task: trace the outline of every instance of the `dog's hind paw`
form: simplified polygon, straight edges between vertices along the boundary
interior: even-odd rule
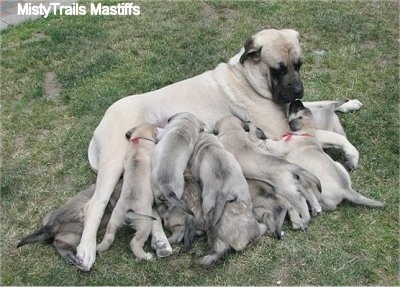
[[[346,113],[349,112],[359,110],[363,105],[359,100],[355,99],[353,100],[349,100],[340,106],[335,109],[335,111]]]

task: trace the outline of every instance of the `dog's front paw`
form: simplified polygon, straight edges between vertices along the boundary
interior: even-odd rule
[[[350,149],[352,150],[346,150],[345,153],[346,162],[345,163],[349,170],[353,170],[357,168],[358,167],[359,157],[359,152],[354,148]]]
[[[154,248],[158,257],[166,257],[171,255],[172,253],[172,248],[168,241],[167,242],[163,241],[156,241],[152,244],[153,250]]]
[[[80,243],[77,248],[76,259],[73,263],[74,264],[81,270],[87,272],[91,269],[95,261],[96,257],[96,243],[92,244],[86,244]]]
[[[345,113],[358,110],[361,109],[361,108],[363,105],[359,100],[355,99],[353,100],[349,100],[337,108],[336,109],[335,111],[337,111]]]

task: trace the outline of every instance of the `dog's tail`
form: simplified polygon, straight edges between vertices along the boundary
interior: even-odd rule
[[[221,257],[225,255],[230,249],[229,245],[228,245],[221,240],[217,239],[212,249],[207,255],[200,257],[198,257],[194,259],[195,263],[202,265],[207,266],[217,263]]]
[[[136,212],[132,209],[128,209],[126,213],[126,219],[128,222],[129,224],[131,221],[138,220],[157,220],[154,216],[145,214],[141,214]]]
[[[366,206],[371,207],[384,207],[384,203],[380,201],[374,200],[366,197],[357,192],[352,189],[348,189],[347,191],[346,189],[345,197],[347,200],[357,204]]]
[[[21,241],[17,244],[17,248],[18,248],[27,244],[30,244],[43,241],[50,243],[54,236],[53,231],[52,233],[52,228],[48,226],[43,226],[38,230],[31,234],[21,239]]]

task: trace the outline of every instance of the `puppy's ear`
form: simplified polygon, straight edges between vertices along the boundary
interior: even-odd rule
[[[134,128],[130,129],[130,130],[126,132],[125,136],[127,140],[131,140],[130,139],[133,133],[136,129],[137,128]]]
[[[256,136],[257,138],[262,140],[266,140],[267,138],[265,134],[261,128],[257,127],[256,128]]]
[[[262,47],[256,47],[254,46],[254,42],[252,38],[249,38],[244,45],[244,52],[240,58],[239,62],[243,65],[246,60],[251,59],[256,63],[260,61],[261,59],[261,53]]]
[[[243,129],[247,132],[251,131],[250,130],[249,122],[242,121],[242,125]]]

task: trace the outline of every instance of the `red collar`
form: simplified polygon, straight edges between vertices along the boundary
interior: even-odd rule
[[[286,133],[286,134],[282,136],[282,140],[283,138],[285,143],[286,142],[290,141],[293,136],[298,136],[311,137],[311,135],[306,133],[301,134],[297,134],[290,132]]]
[[[153,142],[155,143],[156,142],[152,139],[141,137],[136,137],[138,138],[133,138],[129,140],[134,144],[138,144],[140,139],[141,139]]]

